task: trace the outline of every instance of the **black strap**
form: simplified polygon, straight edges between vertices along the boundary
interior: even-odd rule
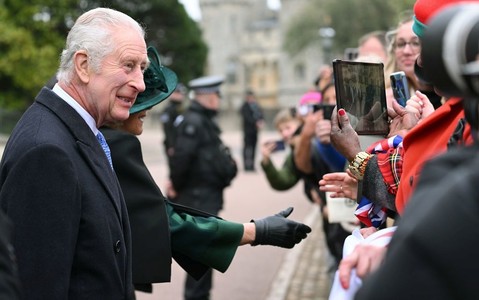
[[[459,120],[457,125],[447,144],[447,149],[449,150],[457,146],[458,145],[463,145],[464,143],[464,138],[463,138],[466,122],[467,121],[463,118],[459,119]]]

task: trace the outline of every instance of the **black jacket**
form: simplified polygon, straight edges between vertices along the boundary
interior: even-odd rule
[[[245,134],[257,134],[258,131],[257,124],[258,121],[263,120],[263,114],[262,110],[259,105],[255,102],[249,102],[245,101],[242,105],[240,109],[240,113],[242,117],[243,129]]]
[[[118,181],[98,141],[90,128],[77,112],[48,88],[43,88],[32,105],[17,124],[6,145],[0,169],[0,204],[14,225],[14,244],[24,299],[131,299],[134,295],[131,273],[131,251],[130,229],[126,206]]]
[[[185,205],[215,213],[222,208],[223,200],[223,189],[230,184],[237,171],[236,164],[229,153],[229,149],[223,144],[220,138],[220,129],[213,119],[216,112],[205,108],[194,100],[184,115],[183,121],[178,125],[174,153],[170,158],[170,177],[174,187],[178,193],[177,202]]]
[[[11,243],[13,230],[12,225],[7,216],[0,210],[0,299],[6,299],[13,300],[20,299],[21,292],[19,279],[14,250]]]
[[[175,142],[176,136],[175,120],[176,120],[178,116],[181,112],[182,107],[182,103],[173,101],[170,101],[165,109],[161,112],[160,116],[160,120],[162,124],[164,133],[164,143],[165,151],[173,147]]]

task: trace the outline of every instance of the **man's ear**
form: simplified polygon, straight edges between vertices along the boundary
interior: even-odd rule
[[[74,55],[73,61],[75,70],[78,76],[79,80],[80,80],[84,83],[88,83],[90,78],[90,71],[87,52],[84,50],[78,50]]]

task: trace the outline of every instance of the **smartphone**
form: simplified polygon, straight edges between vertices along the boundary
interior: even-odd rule
[[[343,108],[348,114],[351,125],[359,135],[371,135],[388,136],[389,128],[386,101],[385,88],[384,67],[383,63],[378,63],[351,61],[343,61],[337,59],[333,61],[334,79],[338,109]]]
[[[313,104],[312,107],[313,112],[316,112],[320,110],[323,110],[323,115],[324,119],[331,120],[331,116],[333,111],[335,107],[335,105],[327,104]]]
[[[395,72],[390,75],[391,87],[392,88],[394,97],[399,104],[404,107],[406,106],[406,102],[410,97],[409,89],[408,84],[407,78],[404,72],[402,71],[398,71],[400,72]]]
[[[274,152],[278,151],[282,151],[285,150],[285,144],[283,140],[276,140],[278,141],[274,141],[275,145],[275,147],[273,151]]]
[[[316,112],[322,109],[322,104],[312,104],[311,106],[311,110],[314,112]]]

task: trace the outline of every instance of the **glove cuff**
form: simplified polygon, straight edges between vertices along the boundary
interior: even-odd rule
[[[264,222],[261,221],[263,220],[257,220],[251,219],[253,220],[249,221],[255,223],[255,239],[251,244],[251,246],[255,246],[260,245],[263,239],[264,231]]]

